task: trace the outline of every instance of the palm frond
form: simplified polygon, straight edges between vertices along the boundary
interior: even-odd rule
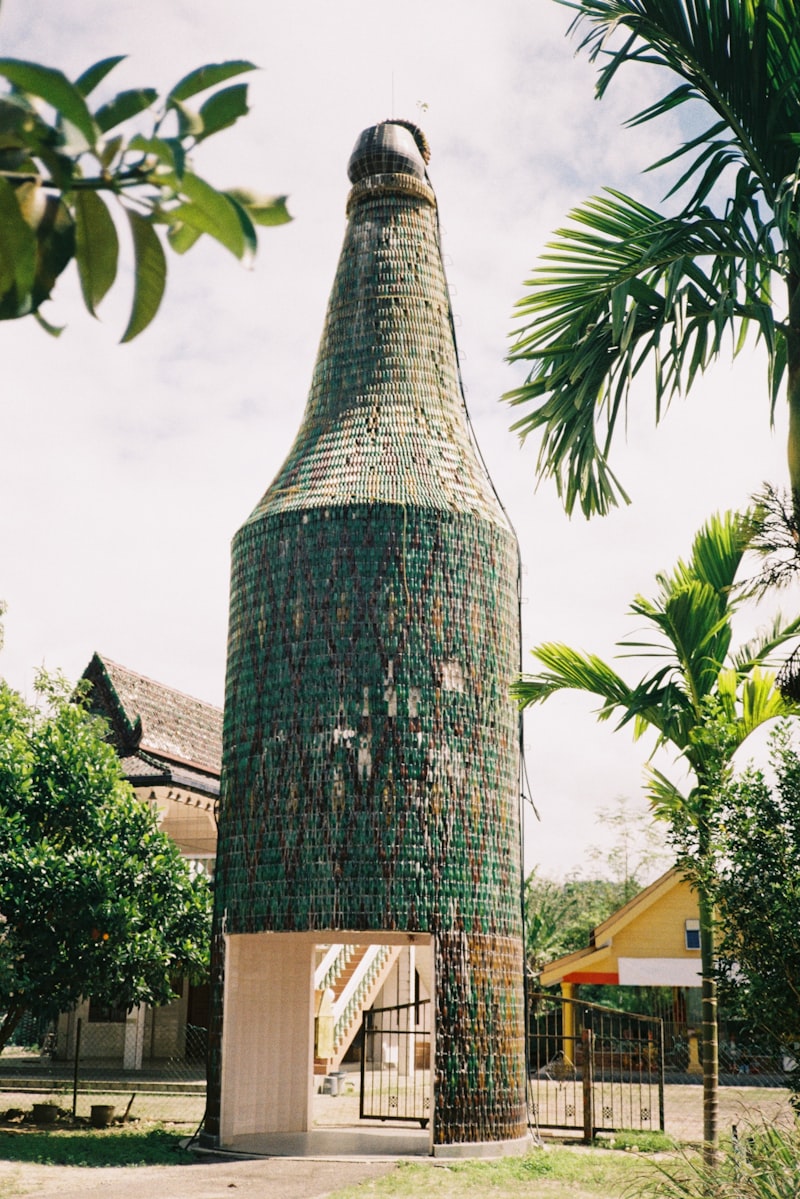
[[[510,692],[521,708],[542,702],[559,690],[577,690],[593,695],[604,701],[599,713],[599,719],[607,719],[617,707],[624,706],[631,691],[622,678],[598,656],[580,653],[561,643],[544,643],[531,652],[547,669],[537,675],[522,674],[512,685]]]
[[[648,731],[653,731],[657,734],[656,749],[669,742],[682,752],[689,746],[691,729],[696,720],[691,698],[679,677],[670,677],[674,672],[670,669],[665,669],[654,676],[642,680],[631,692],[618,728],[632,720],[634,724],[634,739],[637,740]]]
[[[793,701],[784,697],[776,686],[776,675],[772,672],[754,668],[741,687],[741,715],[736,727],[742,743],[754,731],[769,721],[800,713],[800,705]]]
[[[775,651],[790,642],[800,637],[800,617],[787,621],[778,613],[771,624],[759,632],[731,655],[731,663],[740,676],[747,674],[757,666],[776,665],[773,658]]]
[[[645,792],[655,816],[661,819],[666,819],[672,822],[678,814],[684,814],[690,809],[691,793],[688,795],[683,792],[665,775],[650,764],[646,766],[646,777]]]
[[[524,405],[530,410],[512,426],[523,439],[536,430],[542,434],[536,473],[553,476],[567,512],[579,502],[584,514],[603,513],[627,497],[609,465],[608,456],[618,420],[625,415],[631,381],[652,360],[656,394],[656,421],[673,395],[686,390],[719,354],[727,330],[733,334],[745,322],[757,329],[772,360],[783,334],[775,323],[769,295],[769,278],[776,265],[776,251],[758,211],[750,208],[718,218],[704,210],[688,218],[668,218],[615,190],[586,201],[570,215],[574,224],[558,230],[516,309],[523,322],[515,331],[508,360],[532,363],[526,382],[503,397],[514,406]]]
[[[701,699],[711,691],[728,653],[732,633],[730,621],[731,612],[723,597],[708,584],[695,579],[673,587],[658,605],[638,596],[631,606],[631,613],[644,617],[656,634],[656,639],[630,638],[618,643],[628,657],[659,657],[671,661],[673,671],[681,680],[694,706],[698,709]]]
[[[736,602],[730,595],[744,555],[749,546],[753,530],[752,515],[749,511],[741,512],[726,511],[712,515],[695,535],[692,546],[692,554],[689,568],[693,576],[709,584],[719,593],[726,596],[728,604],[732,605]]]
[[[681,82],[631,120],[633,124],[649,121],[689,101],[700,101],[714,113],[719,123],[706,132],[712,140],[727,128],[730,137],[721,141],[725,154],[746,163],[769,203],[773,203],[780,182],[792,171],[796,158],[790,138],[800,127],[800,15],[795,2],[754,3],[741,0],[582,0],[567,5],[578,13],[572,27],[586,30],[579,48],[587,50],[592,61],[601,61],[596,92],[601,97],[622,65],[629,62],[661,66]],[[697,180],[694,202],[702,202],[705,182],[698,178],[705,162],[701,155],[686,173]],[[696,150],[696,141],[687,143],[673,158]]]

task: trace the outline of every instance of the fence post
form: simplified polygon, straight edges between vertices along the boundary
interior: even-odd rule
[[[360,1119],[364,1119],[365,1103],[366,1067],[366,1062],[368,1050],[368,1041],[369,1033],[372,1023],[372,1012],[365,1009],[362,1013],[362,1035],[360,1073],[360,1091],[359,1114]]]
[[[593,1091],[594,1059],[594,1038],[592,1029],[583,1028],[582,1033],[583,1060],[582,1066],[584,1143],[591,1144],[594,1134]]]
[[[76,1117],[77,1097],[79,1074],[79,1062],[82,1022],[80,1016],[77,1020],[76,1029],[74,1063],[73,1086],[72,1115],[74,1119]]]
[[[665,1132],[665,1096],[664,1092],[665,1056],[664,1027],[663,1019],[658,1024],[658,1034],[659,1038],[658,1055],[659,1070],[658,1079],[659,1103],[659,1127],[661,1132]]]

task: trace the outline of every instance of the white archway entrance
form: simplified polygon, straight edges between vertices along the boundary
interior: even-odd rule
[[[270,1153],[364,1153],[423,1154],[432,1152],[433,1120],[423,1130],[418,1119],[388,1123],[392,1116],[359,1121],[361,1069],[343,1061],[360,1025],[363,1009],[413,1004],[421,998],[434,999],[433,954],[428,933],[329,932],[329,942],[321,945],[321,932],[236,934],[226,936],[220,1125],[220,1147],[242,1151]],[[408,1038],[399,1052],[389,1043],[369,1046],[369,1085],[374,1088],[376,1075],[385,1077],[395,1090],[423,1085],[428,1087],[427,1113],[433,1113],[432,1070],[434,1029],[430,1049],[423,1062]],[[337,1032],[329,1038],[316,1021],[323,992]],[[332,1078],[347,1079],[335,1096],[330,1095]]]

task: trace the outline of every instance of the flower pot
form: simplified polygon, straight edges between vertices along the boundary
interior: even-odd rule
[[[111,1123],[114,1117],[115,1107],[111,1105],[100,1104],[91,1106],[90,1115],[90,1122],[93,1127],[98,1128],[108,1127]]]
[[[34,1103],[32,1106],[32,1118],[35,1123],[41,1125],[51,1125],[55,1123],[58,1115],[59,1110],[58,1106],[52,1103],[45,1102],[41,1103]]]

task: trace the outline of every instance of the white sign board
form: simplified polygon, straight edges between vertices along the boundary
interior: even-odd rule
[[[620,985],[700,987],[701,983],[700,964],[699,959],[675,958],[626,958],[620,957],[618,961]]]

